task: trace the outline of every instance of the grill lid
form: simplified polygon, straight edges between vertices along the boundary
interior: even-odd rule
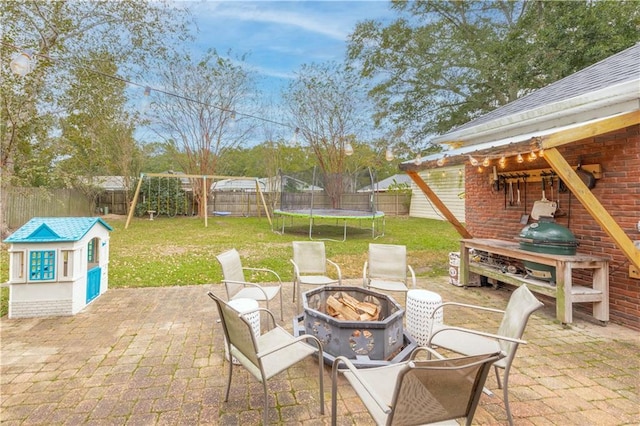
[[[569,229],[554,222],[543,221],[543,222],[532,223],[521,230],[518,240],[522,242],[526,242],[539,245],[570,246],[574,247],[578,245],[577,239]]]

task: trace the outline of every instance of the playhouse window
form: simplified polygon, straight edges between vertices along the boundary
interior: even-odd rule
[[[25,253],[22,251],[17,251],[11,253],[12,264],[11,265],[12,280],[16,282],[24,282],[25,278]]]
[[[49,280],[53,280],[55,276],[55,250],[45,250],[41,251],[30,251],[29,268],[29,278],[34,281]]]
[[[73,250],[61,250],[60,269],[60,278],[71,278],[73,274]]]
[[[99,246],[99,242],[98,238],[93,238],[88,242],[87,249],[87,260],[89,264],[97,264],[99,260],[99,252],[98,254]]]

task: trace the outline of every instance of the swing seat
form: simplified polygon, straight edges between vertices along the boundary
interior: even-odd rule
[[[225,211],[215,211],[213,212],[214,216],[230,216],[231,214],[231,212]]]

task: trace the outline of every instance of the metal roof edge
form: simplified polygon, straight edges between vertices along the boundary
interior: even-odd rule
[[[579,121],[602,118],[617,113],[627,112],[640,108],[640,92],[638,88],[640,84],[640,77],[616,85],[540,107],[509,115],[477,126],[467,127],[458,131],[452,131],[433,138],[432,142],[436,144],[476,144],[492,140],[498,137],[502,138],[509,135],[516,136],[515,132],[520,133],[528,127],[531,131],[543,131],[551,125],[558,126],[569,125]],[[597,115],[589,117],[589,113]]]

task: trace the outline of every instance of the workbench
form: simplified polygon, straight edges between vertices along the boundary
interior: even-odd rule
[[[465,286],[469,283],[469,273],[472,272],[502,282],[518,286],[526,283],[531,291],[546,295],[556,299],[556,318],[564,324],[570,324],[573,318],[572,311],[573,303],[593,302],[593,317],[605,326],[609,319],[609,259],[586,254],[564,255],[550,254],[533,252],[520,249],[517,242],[495,239],[474,239],[461,239],[459,275],[461,284]],[[524,275],[508,273],[492,265],[471,260],[470,250],[481,251],[510,258],[552,266],[556,267],[556,283],[529,278]],[[573,285],[572,280],[572,273],[573,269],[592,269],[592,287]]]

